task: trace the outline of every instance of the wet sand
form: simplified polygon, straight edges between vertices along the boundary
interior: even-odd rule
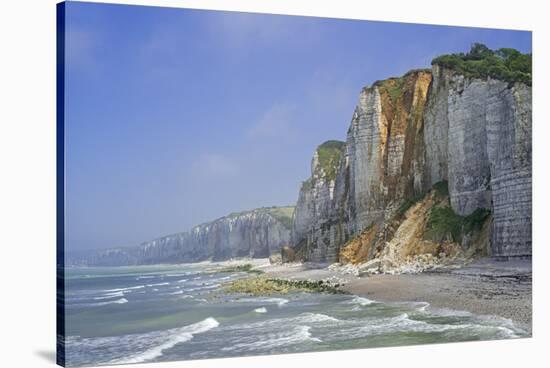
[[[329,279],[335,282],[345,283],[343,289],[357,295],[384,302],[404,302],[408,301],[427,302],[433,307],[467,311],[475,314],[500,316],[511,320],[519,327],[531,333],[532,329],[532,282],[530,261],[515,261],[501,262],[488,259],[482,259],[461,267],[449,267],[418,274],[384,275],[374,275],[362,277],[342,274],[336,271],[327,269],[325,265],[282,265],[265,266],[261,268],[269,275],[280,278],[293,279],[308,279],[312,280]]]

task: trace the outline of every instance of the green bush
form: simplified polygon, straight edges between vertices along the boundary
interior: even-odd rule
[[[449,194],[448,187],[448,183],[446,180],[435,183],[433,186],[434,191],[435,190],[437,195],[441,198],[447,197]]]
[[[491,212],[486,209],[478,208],[471,214],[467,216],[461,216],[455,213],[451,207],[448,207],[434,207],[431,211],[427,226],[425,237],[434,241],[441,241],[447,239],[449,239],[460,243],[464,235],[470,233],[475,230],[479,230]]]
[[[317,152],[320,165],[324,172],[328,180],[334,180],[336,176],[339,164],[343,149],[345,145],[345,142],[334,140],[330,140],[320,145],[317,149]]]
[[[530,86],[532,82],[532,54],[523,54],[515,49],[507,48],[503,48],[496,50],[491,50],[484,45],[479,43],[472,44],[470,52],[466,53],[459,53],[439,56],[432,60],[432,65],[440,65],[456,71],[470,78],[485,78],[489,77],[506,81],[510,83],[521,82]]]
[[[395,104],[402,93],[405,80],[403,76],[398,78],[391,78],[387,80],[383,81],[378,84],[380,91],[382,92],[386,91],[390,97],[393,104]],[[395,83],[390,83],[393,81]]]

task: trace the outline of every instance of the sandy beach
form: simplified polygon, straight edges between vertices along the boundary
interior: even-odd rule
[[[431,308],[442,308],[465,311],[481,315],[494,315],[512,320],[519,327],[530,333],[532,329],[532,292],[531,262],[527,260],[500,262],[489,259],[481,259],[461,267],[454,266],[417,274],[388,275],[384,274],[359,277],[328,269],[326,264],[299,264],[260,266],[263,271],[274,277],[294,280],[305,279],[313,280],[328,279],[334,282],[341,282],[345,284],[343,289],[351,293],[384,302],[403,302],[412,301],[429,303]]]

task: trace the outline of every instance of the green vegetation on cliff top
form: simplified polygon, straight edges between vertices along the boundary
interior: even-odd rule
[[[403,88],[405,81],[405,76],[401,77],[395,78],[390,78],[384,81],[378,82],[378,86],[381,92],[387,92],[393,104],[397,104],[396,103],[399,97],[403,92]]]
[[[282,223],[287,229],[291,229],[292,227],[292,220],[294,212],[295,207],[270,207],[272,208],[267,208],[266,211],[273,217]]]
[[[480,43],[474,43],[468,53],[461,53],[442,55],[432,60],[432,65],[439,65],[456,71],[467,77],[474,78],[492,78],[506,81],[510,83],[521,82],[530,86],[532,82],[532,53],[524,54],[512,48],[503,48],[496,50],[492,50]]]
[[[340,159],[345,145],[345,142],[334,140],[329,140],[317,147],[317,151],[319,163],[325,174],[328,180],[334,180],[336,176]]]
[[[271,207],[263,207],[250,211],[233,212],[226,216],[228,218],[233,218],[252,212],[267,213],[280,222],[288,229],[291,229],[292,225],[292,220],[295,207],[291,206],[281,207],[273,206]]]

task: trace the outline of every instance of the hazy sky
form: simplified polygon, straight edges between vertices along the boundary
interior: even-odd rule
[[[472,42],[482,42],[492,48],[513,47],[525,52],[531,52],[531,34],[526,32],[283,16],[102,4],[68,3],[66,15],[66,182],[67,250],[134,245],[159,236],[187,230],[194,225],[220,217],[231,212],[265,206],[295,204],[300,183],[309,176],[311,156],[316,146],[328,139],[344,139],[361,88],[379,79],[401,75],[410,69],[428,67],[432,58],[443,53],[467,51]]]

